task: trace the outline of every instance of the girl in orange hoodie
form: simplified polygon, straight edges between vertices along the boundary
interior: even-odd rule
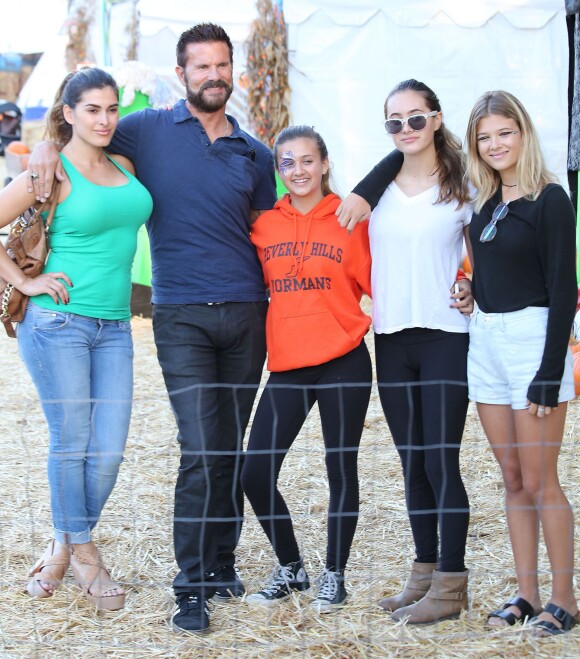
[[[262,214],[252,227],[251,238],[257,249],[270,295],[270,305],[266,324],[269,378],[257,409],[250,436],[242,477],[244,491],[275,551],[279,564],[264,589],[247,597],[247,602],[269,606],[289,596],[292,591],[306,591],[310,585],[296,539],[289,511],[276,483],[283,461],[314,403],[318,402],[326,453],[326,462],[330,491],[326,564],[319,581],[319,591],[311,606],[319,612],[329,612],[346,602],[344,573],[358,518],[359,500],[357,456],[371,389],[372,371],[370,358],[364,339],[370,325],[370,319],[360,308],[362,293],[370,294],[370,256],[367,222],[359,223],[351,234],[339,226],[335,213],[341,199],[330,190],[328,151],[320,135],[310,126],[292,126],[281,131],[274,145],[276,167],[289,193],[279,200],[273,209]]]

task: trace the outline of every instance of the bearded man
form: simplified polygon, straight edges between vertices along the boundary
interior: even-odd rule
[[[270,150],[240,128],[234,116],[226,114],[226,104],[233,90],[233,45],[221,26],[209,23],[194,26],[182,34],[177,45],[177,74],[187,93],[171,110],[146,109],[123,116],[108,151],[131,158],[140,181],[149,189],[155,204],[147,225],[152,257],[153,328],[159,361],[177,424],[181,456],[175,491],[174,520],[174,549],[179,571],[173,583],[177,604],[172,623],[177,631],[200,634],[210,629],[208,598],[234,602],[246,592],[233,565],[243,518],[243,498],[240,483],[243,455],[242,442],[262,373],[265,356],[265,319],[268,305],[261,267],[249,237],[251,222],[264,210],[270,209],[276,201],[273,159]],[[40,175],[32,183],[39,199],[50,193],[58,158],[54,144],[42,143],[31,159],[30,170]]]

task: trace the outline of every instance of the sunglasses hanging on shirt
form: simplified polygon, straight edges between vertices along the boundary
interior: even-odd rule
[[[491,221],[483,230],[480,237],[480,242],[484,243],[492,241],[495,237],[497,232],[497,222],[503,219],[507,216],[508,211],[509,199],[508,201],[499,203],[493,211]]]

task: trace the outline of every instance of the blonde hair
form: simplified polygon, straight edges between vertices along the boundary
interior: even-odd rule
[[[556,182],[557,178],[546,168],[538,137],[529,114],[519,100],[507,91],[499,90],[486,92],[476,101],[469,118],[466,135],[467,157],[467,168],[466,175],[476,189],[474,201],[476,213],[480,211],[483,206],[493,195],[501,184],[501,178],[499,172],[490,167],[479,155],[477,136],[478,126],[481,120],[491,115],[497,115],[513,120],[517,125],[521,135],[521,148],[516,169],[517,182],[522,196],[534,201],[548,183]]]

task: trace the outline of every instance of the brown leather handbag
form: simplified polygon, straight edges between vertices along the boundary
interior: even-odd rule
[[[49,230],[58,201],[60,189],[60,182],[58,182],[50,199],[36,207],[32,207],[12,222],[6,243],[6,250],[9,256],[24,273],[28,277],[33,278],[41,274],[44,268],[49,251],[48,238]],[[29,297],[20,291],[0,277],[0,318],[9,336],[15,339],[16,335],[13,323],[23,321]],[[42,215],[48,208],[49,213],[44,223]]]

